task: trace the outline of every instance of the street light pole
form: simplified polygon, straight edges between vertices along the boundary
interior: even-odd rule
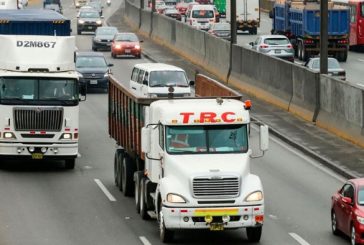
[[[320,73],[323,74],[327,74],[328,72],[328,1],[326,0],[321,0],[320,3]]]
[[[236,44],[237,42],[237,34],[236,15],[236,0],[228,0],[226,1],[230,1],[230,32],[231,36],[230,41],[230,51],[229,68],[227,76],[227,82],[228,82],[231,72],[232,68],[233,52],[233,44]]]

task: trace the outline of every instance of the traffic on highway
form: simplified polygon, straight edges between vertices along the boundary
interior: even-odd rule
[[[0,102],[0,226],[0,245],[31,244],[37,245],[60,244],[206,244],[319,245],[364,244],[363,180],[359,163],[355,166],[349,156],[364,154],[360,145],[355,145],[292,115],[286,115],[284,119],[277,107],[219,81],[219,77],[187,57],[182,56],[160,39],[135,27],[127,5],[140,3],[118,0],[90,0],[91,4],[81,0],[49,0],[42,2],[31,0],[21,11],[16,5],[0,10]],[[239,19],[239,42],[250,51],[286,59],[291,65],[295,55],[304,60],[303,43],[298,46],[282,33],[272,34],[264,29],[267,16],[259,12],[255,6],[248,6],[259,14],[247,26],[242,13]],[[192,27],[229,42],[226,31],[208,31],[215,21],[224,21],[229,18],[229,3],[226,7],[220,0],[214,5],[194,2],[184,5],[177,1],[157,1],[156,8],[159,15],[169,12],[167,17]],[[340,64],[346,69],[330,71],[341,81],[357,77],[353,57],[362,57],[360,52],[350,50],[344,60],[341,48],[337,48]],[[307,69],[315,70],[314,58],[306,58]],[[327,150],[307,146],[312,138]],[[336,158],[335,152],[342,157],[328,164],[330,157]],[[166,9],[177,9],[180,17]],[[347,39],[347,43],[340,43],[348,48],[352,40]],[[338,9],[346,9],[343,3]],[[331,150],[329,143],[336,144]],[[300,45],[300,52],[294,51]]]

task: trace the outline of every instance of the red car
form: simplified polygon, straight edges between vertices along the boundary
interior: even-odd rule
[[[350,236],[351,244],[353,245],[360,244],[364,244],[364,178],[360,178],[358,179],[352,179],[347,181],[332,197],[331,217],[332,225],[331,225],[333,234],[337,235],[341,232],[346,235]]]
[[[120,55],[130,55],[134,56],[138,58],[141,58],[141,54],[142,52],[140,44],[143,41],[139,41],[138,37],[133,33],[116,33],[114,37],[111,46],[111,55],[114,59],[115,58]]]

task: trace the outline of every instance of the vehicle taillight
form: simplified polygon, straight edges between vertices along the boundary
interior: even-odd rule
[[[304,40],[304,44],[314,44],[314,41],[309,39],[308,40]]]
[[[290,44],[288,44],[287,47],[288,48],[290,49],[294,47]]]
[[[270,45],[262,44],[258,47],[263,48],[268,48],[269,46]]]
[[[346,39],[341,39],[343,40],[339,40],[338,43],[341,44],[347,44],[348,42],[348,40]]]

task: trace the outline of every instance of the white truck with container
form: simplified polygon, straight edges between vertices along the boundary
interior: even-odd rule
[[[244,31],[248,31],[250,35],[251,34],[257,34],[257,29],[260,25],[260,1],[258,0],[240,0],[236,1],[236,22],[237,30]],[[231,23],[231,0],[226,0],[226,20]]]
[[[65,160],[65,167],[73,170],[78,153],[79,123],[79,106],[80,98],[79,93],[85,96],[85,88],[79,84],[79,75],[75,69],[74,57],[75,45],[75,37],[65,36],[2,35],[1,35],[0,36],[0,52],[2,56],[0,63],[0,158],[10,158],[47,159],[51,158]]]
[[[260,241],[264,217],[264,197],[262,184],[260,178],[250,172],[250,160],[253,156],[249,140],[250,116],[249,117],[250,101],[242,102],[241,97],[230,93],[221,93],[222,88],[212,89],[213,81],[199,75],[196,78],[196,94],[202,97],[188,98],[173,98],[173,87],[171,87],[169,98],[153,98],[137,97],[122,83],[111,77],[109,85],[109,135],[115,139],[118,146],[115,153],[114,162],[115,184],[127,196],[135,196],[135,207],[144,220],[155,216],[159,222],[160,238],[164,243],[172,240],[175,232],[182,229],[207,229],[217,231],[227,229],[246,228],[248,240],[254,242]],[[260,125],[260,148],[264,153],[268,148],[268,126]],[[216,91],[211,94],[220,96],[209,96],[210,91]]]

